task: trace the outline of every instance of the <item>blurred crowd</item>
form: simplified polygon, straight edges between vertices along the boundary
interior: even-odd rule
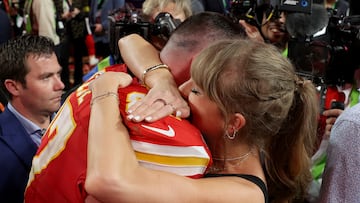
[[[132,9],[141,10],[144,0],[138,0],[129,1],[121,0],[95,0],[91,1],[87,0],[47,0],[43,1],[35,0],[2,0],[0,3],[0,21],[2,30],[0,34],[0,43],[25,33],[31,33],[49,37],[53,40],[56,46],[56,51],[58,59],[62,67],[65,67],[62,72],[62,80],[65,85],[65,91],[82,83],[82,77],[101,60],[110,55],[109,42],[109,24],[108,15],[119,9],[125,9],[125,4],[131,4]],[[176,7],[172,6],[167,6],[163,12],[172,11],[175,18],[183,19],[194,13],[206,10],[214,11],[224,13],[229,9],[230,3],[225,1],[197,1],[191,1],[191,9],[190,7],[178,16],[178,9],[182,8],[182,4]],[[148,3],[143,13],[155,18],[159,11],[155,11],[153,3]]]

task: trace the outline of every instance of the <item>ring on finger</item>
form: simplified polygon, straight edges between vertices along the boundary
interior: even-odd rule
[[[161,99],[157,99],[156,101],[155,99],[155,102],[159,101],[159,102],[163,103],[164,106],[168,105],[167,104],[165,100]]]

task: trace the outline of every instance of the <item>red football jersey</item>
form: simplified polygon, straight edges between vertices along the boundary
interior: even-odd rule
[[[70,95],[62,106],[43,137],[42,142],[34,158],[25,195],[25,202],[50,202],[54,203],[59,202],[83,202],[87,194],[84,189],[84,185],[86,176],[88,131],[90,112],[90,103],[92,95],[88,87],[90,81],[94,79],[100,72],[86,82]],[[132,145],[140,164],[148,168],[166,171],[194,178],[200,178],[211,163],[211,158],[210,153],[199,131],[187,121],[173,116],[169,116],[156,122],[150,123],[145,122],[137,123],[126,120],[126,110],[131,105],[145,96],[147,89],[137,83],[135,78],[133,83],[127,87],[119,89],[119,96],[120,102],[119,106],[123,120],[128,128]],[[126,67],[123,65],[116,65],[101,71],[125,71]]]

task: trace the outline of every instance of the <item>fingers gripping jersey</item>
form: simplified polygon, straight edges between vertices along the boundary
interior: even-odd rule
[[[25,195],[25,202],[83,202],[87,194],[84,189],[86,173],[88,132],[90,113],[90,109],[91,93],[88,88],[88,83],[96,77],[95,76],[86,82],[68,97],[66,101],[62,106],[43,137],[42,142],[34,158]],[[129,131],[132,144],[140,164],[148,168],[166,171],[193,178],[197,178],[201,177],[211,162],[210,153],[199,131],[187,121],[172,116],[168,116],[163,119],[153,123],[133,123],[124,118],[123,120]],[[120,102],[119,106],[122,117],[125,118],[126,114],[126,109],[134,103],[144,97],[147,92],[146,88],[138,84],[134,79],[133,83],[127,87],[119,89],[119,96]],[[102,71],[123,71],[127,69],[124,65],[114,65]]]

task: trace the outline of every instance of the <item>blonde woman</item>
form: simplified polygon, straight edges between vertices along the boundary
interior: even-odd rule
[[[191,1],[189,0],[146,0],[143,4],[142,8],[143,14],[148,16],[151,18],[150,19],[154,20],[158,14],[162,12],[166,12],[170,13],[173,17],[173,18],[178,19],[181,21],[183,21],[187,18],[192,15],[191,5]]]

